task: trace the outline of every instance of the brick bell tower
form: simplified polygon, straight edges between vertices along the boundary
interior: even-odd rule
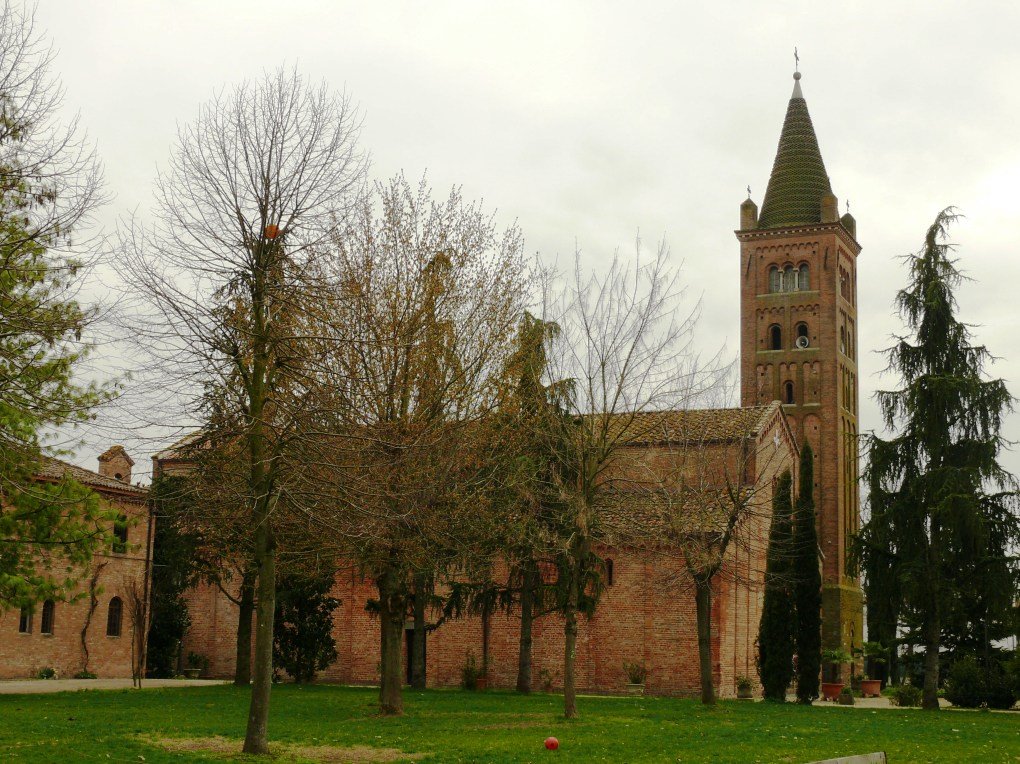
[[[735,232],[740,245],[741,319],[741,396],[744,407],[780,400],[801,444],[809,442],[815,454],[814,485],[822,557],[823,647],[860,647],[863,631],[863,597],[859,579],[847,573],[848,542],[859,527],[856,263],[861,248],[856,239],[856,224],[849,212],[840,217],[797,73],[760,214],[750,196],[740,206],[740,230]]]

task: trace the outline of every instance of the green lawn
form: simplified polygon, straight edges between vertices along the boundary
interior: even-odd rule
[[[780,707],[758,703],[724,702],[712,712],[693,701],[681,699],[585,697],[579,700],[581,719],[570,723],[560,719],[560,696],[521,697],[503,692],[471,693],[452,691],[407,692],[405,717],[385,719],[376,716],[372,689],[287,685],[274,688],[270,730],[273,741],[308,746],[370,746],[414,753],[427,762],[799,762],[884,749],[892,762],[1020,762],[1020,714],[944,711],[933,714],[916,710]],[[224,761],[224,755],[167,749],[159,741],[167,739],[225,737],[241,743],[249,693],[229,686],[141,691],[95,691],[49,695],[0,695],[0,761],[55,762],[82,761]],[[542,741],[551,734],[560,740],[560,751],[546,752]]]

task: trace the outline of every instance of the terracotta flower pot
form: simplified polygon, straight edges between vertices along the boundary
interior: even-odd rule
[[[880,697],[881,693],[881,680],[873,679],[865,679],[860,681],[860,689],[863,697]]]
[[[753,699],[753,687],[737,687],[737,699]]]
[[[475,684],[475,689],[478,691],[484,691],[487,686],[487,677],[477,677]]]
[[[643,695],[645,686],[643,683],[627,683],[626,686],[628,694],[633,695]]]
[[[822,699],[829,701],[836,701],[844,686],[843,682],[823,682],[821,685]]]
[[[189,679],[196,679],[200,676],[202,669],[198,668],[189,667],[184,669],[185,676]]]

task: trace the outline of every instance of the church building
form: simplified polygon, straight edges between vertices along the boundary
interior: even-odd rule
[[[749,197],[740,207],[739,268],[741,330],[741,407],[690,412],[654,412],[653,436],[631,445],[626,461],[632,469],[686,470],[676,455],[695,448],[707,459],[740,466],[740,479],[761,510],[745,527],[745,541],[729,548],[712,595],[712,675],[720,696],[734,696],[739,676],[756,677],[756,645],[772,493],[776,478],[786,468],[795,474],[800,445],[809,443],[815,454],[815,489],[823,580],[823,646],[848,648],[862,643],[862,594],[858,579],[847,573],[847,544],[858,528],[856,259],[860,251],[854,219],[848,213],[840,217],[797,74],[761,211]],[[607,562],[605,591],[594,617],[581,621],[576,660],[579,691],[621,692],[627,681],[624,662],[645,664],[649,693],[694,694],[699,688],[698,648],[693,588],[685,581],[681,554],[666,544],[653,551],[621,546],[600,550]],[[457,685],[468,661],[486,659],[488,686],[513,687],[516,679],[520,618],[512,612],[446,621],[427,633],[426,679],[429,686]],[[323,680],[371,684],[379,680],[379,618],[366,610],[367,601],[377,596],[373,584],[352,571],[338,574],[333,594],[343,602],[335,614],[334,635],[339,658],[320,675]],[[211,585],[201,585],[189,593],[191,625],[183,650],[208,656],[212,675],[229,677],[233,673],[238,610],[231,597]],[[564,626],[557,615],[545,615],[534,623],[532,675],[535,689],[560,687]],[[171,449],[155,457],[155,474],[183,468]],[[617,512],[640,512],[639,499],[617,501]]]

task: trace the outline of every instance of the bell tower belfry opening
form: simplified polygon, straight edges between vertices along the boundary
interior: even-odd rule
[[[849,212],[840,217],[797,72],[770,177],[760,211],[749,196],[740,206],[740,229],[735,233],[740,243],[741,324],[741,404],[746,407],[780,400],[800,443],[810,443],[815,455],[815,496],[822,561],[822,647],[859,648],[863,634],[863,597],[858,577],[847,574],[849,542],[859,527],[858,406],[856,264],[861,248],[856,239],[856,222]]]

